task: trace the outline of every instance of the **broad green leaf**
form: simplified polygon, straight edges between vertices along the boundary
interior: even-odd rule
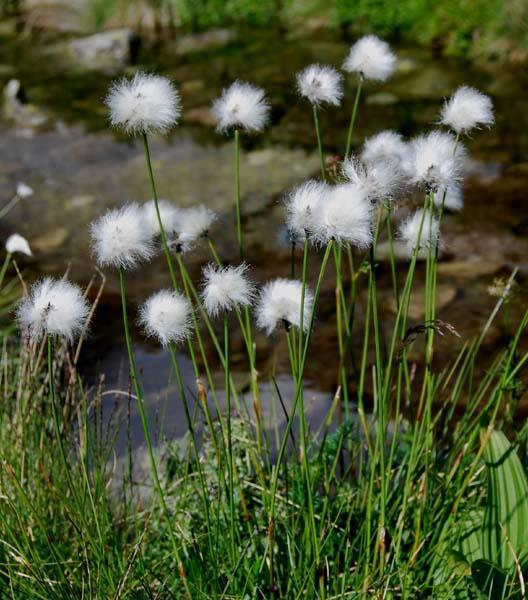
[[[503,432],[493,431],[484,451],[488,481],[488,493],[486,503],[482,536],[482,553],[484,559],[505,570],[509,570],[515,566],[516,559],[528,552],[528,481],[521,461]]]
[[[471,570],[473,579],[478,588],[485,596],[491,600],[503,600],[508,581],[508,573],[491,562],[486,560],[477,560],[472,565]]]

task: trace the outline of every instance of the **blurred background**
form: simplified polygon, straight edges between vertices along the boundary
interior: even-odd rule
[[[181,91],[184,110],[181,122],[167,138],[153,139],[153,158],[160,195],[184,206],[204,203],[219,213],[219,222],[211,233],[225,260],[236,260],[233,218],[233,151],[231,139],[215,132],[209,104],[236,77],[264,87],[273,106],[271,126],[261,135],[243,138],[242,198],[248,258],[258,281],[289,273],[289,248],[283,244],[281,197],[294,185],[319,173],[310,109],[295,93],[295,72],[314,61],[340,67],[352,42],[365,33],[375,33],[393,45],[399,59],[396,75],[384,85],[367,85],[361,101],[354,141],[356,149],[365,137],[389,127],[409,136],[434,127],[442,101],[462,83],[473,85],[493,97],[498,123],[489,131],[478,131],[467,143],[471,156],[465,187],[465,207],[460,213],[448,215],[444,225],[445,252],[440,266],[439,317],[453,324],[462,337],[438,340],[447,360],[453,358],[453,350],[479,331],[496,300],[488,289],[508,277],[513,267],[519,265],[518,283],[509,314],[513,320],[526,303],[525,283],[528,270],[528,3],[524,0],[219,0],[0,0],[0,85],[2,92],[0,120],[0,209],[19,197],[0,221],[1,239],[15,231],[27,237],[34,251],[33,259],[19,261],[29,280],[43,273],[62,274],[68,267],[70,278],[85,284],[95,273],[89,250],[88,224],[107,208],[130,200],[145,201],[151,196],[140,143],[109,130],[103,99],[110,81],[140,68],[170,76]],[[111,379],[122,362],[116,279],[110,273],[87,348],[86,368],[93,373],[104,371]],[[314,390],[331,393],[335,387],[335,372],[322,369],[320,359],[335,351],[334,290],[325,289],[314,342],[316,350],[307,375]],[[322,139],[330,160],[343,154],[355,82],[349,78],[343,107],[321,113]],[[131,301],[136,304],[168,281],[163,258],[130,275]],[[261,339],[259,362],[264,373],[281,367],[282,341]],[[386,300],[382,317],[388,325],[394,316],[387,264],[380,252],[380,297]],[[165,358],[136,335],[141,359],[165,369]],[[206,246],[185,257],[195,275],[208,257]],[[498,340],[510,334],[508,321],[495,325],[487,341],[490,351]],[[234,339],[234,364],[245,370],[241,341]],[[418,323],[423,317],[419,288],[413,317]],[[362,343],[359,322],[357,345]]]

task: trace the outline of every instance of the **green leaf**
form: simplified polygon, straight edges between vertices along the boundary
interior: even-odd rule
[[[501,569],[492,562],[485,560],[477,560],[472,565],[471,570],[473,579],[478,588],[485,596],[491,600],[503,600],[507,584],[508,576],[507,572]]]
[[[488,492],[485,510],[482,537],[482,553],[484,559],[505,570],[509,570],[514,566],[517,559],[528,551],[528,482],[520,460],[507,438],[502,432],[493,431],[484,451],[488,481]]]

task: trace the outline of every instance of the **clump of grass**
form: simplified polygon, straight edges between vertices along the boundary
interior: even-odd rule
[[[293,271],[299,262],[299,279],[279,276],[256,290],[247,264],[224,265],[207,230],[215,217],[203,207],[186,212],[158,196],[148,137],[173,127],[180,113],[177,93],[165,77],[137,75],[114,86],[108,100],[112,123],[141,138],[153,199],[143,207],[133,204],[107,213],[92,226],[94,253],[100,266],[118,269],[131,390],[117,391],[138,406],[145,442],[146,469],[141,488],[136,480],[143,462],[140,454],[129,454],[126,468],[112,468],[113,433],[105,429],[99,414],[105,387],[86,390],[76,367],[90,311],[79,290],[63,280],[38,282],[17,309],[23,337],[3,335],[0,409],[3,468],[0,477],[0,579],[11,598],[223,598],[470,597],[523,598],[528,542],[520,532],[528,526],[528,479],[516,452],[526,444],[526,427],[509,431],[511,443],[500,429],[517,402],[528,357],[523,347],[528,311],[484,375],[476,367],[483,342],[511,294],[516,272],[499,288],[497,302],[477,339],[467,340],[448,368],[439,369],[435,357],[437,335],[461,335],[436,315],[437,276],[448,191],[462,180],[465,155],[461,135],[493,120],[490,100],[463,87],[443,109],[443,121],[456,135],[435,131],[409,141],[387,131],[366,142],[359,156],[349,156],[355,121],[360,116],[360,86],[355,96],[341,168],[327,173],[322,136],[313,110],[322,181],[305,183],[286,198]],[[149,425],[141,376],[136,367],[126,291],[127,270],[142,267],[157,252],[164,253],[169,288],[150,296],[139,313],[143,326],[169,353],[188,428],[185,438],[156,447]],[[306,417],[305,376],[324,283],[330,278],[335,291],[338,356],[326,366],[336,371],[336,392],[320,427],[314,431]],[[273,374],[269,374],[275,393],[266,407],[261,400],[264,373],[258,373],[259,346],[253,324],[287,343],[291,392],[287,399]],[[227,91],[215,108],[224,125],[260,130],[269,111],[261,90],[238,84],[234,102]],[[383,327],[383,311],[378,299],[378,246],[387,238],[396,316],[390,327]],[[368,70],[388,76],[394,61],[387,45],[370,37],[361,53],[360,83]],[[236,385],[231,363],[233,333],[241,333],[250,383],[248,392]],[[212,257],[200,288],[187,271],[186,254],[205,241]],[[237,253],[244,257],[238,137],[234,135]],[[424,274],[424,321],[412,325],[408,310],[420,275]],[[321,74],[319,68],[302,76],[301,91],[316,108]],[[195,382],[183,381],[175,344],[189,353]],[[365,286],[364,320],[357,322],[359,287]],[[393,244],[402,244],[408,260],[398,265]],[[408,196],[421,192],[422,207],[409,207]],[[337,79],[332,70],[331,97],[338,103]],[[212,374],[215,360],[222,367],[222,385]],[[353,335],[363,340],[360,356],[354,354]],[[214,357],[206,352],[205,340],[211,341]]]

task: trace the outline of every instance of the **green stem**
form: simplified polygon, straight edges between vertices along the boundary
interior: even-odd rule
[[[11,258],[12,254],[8,252],[2,265],[0,272],[0,290],[9,265]]]
[[[230,536],[232,560],[234,565],[235,559],[235,531],[234,533],[235,521],[234,490],[234,473],[232,438],[231,407],[231,392],[229,362],[229,331],[228,316],[226,312],[224,316],[224,355],[225,361],[224,365],[225,379],[226,412],[227,432],[228,468],[228,485],[230,516]]]
[[[272,585],[274,581],[273,572],[273,556],[274,534],[275,509],[279,475],[281,465],[292,426],[300,396],[301,384],[296,386],[296,392],[278,453],[276,463],[273,470],[270,495],[271,497],[268,530],[269,542],[268,547],[269,553],[270,575],[270,582]],[[323,279],[334,242],[332,240],[327,246],[323,258],[314,294],[313,306],[308,329],[305,341],[301,362],[298,369],[297,381],[302,382],[304,370],[311,338],[316,309]]]
[[[319,126],[318,113],[316,105],[313,105],[313,116],[317,142],[319,155],[321,172],[322,180],[326,182],[326,175],[324,157],[323,149],[321,139],[320,130]]]
[[[184,585],[187,596],[191,600],[192,598],[183,564],[175,537],[172,525],[173,520],[170,516],[161,484],[159,478],[153,450],[151,440],[144,404],[142,391],[140,387],[133,353],[129,328],[126,300],[125,275],[123,267],[119,267],[119,271],[121,300],[124,332],[129,364],[130,373],[139,411],[142,426],[146,443],[148,456],[155,485],[165,518],[167,522],[169,535],[175,558],[177,562],[179,573]]]
[[[240,260],[244,261],[243,250],[242,225],[241,224],[241,206],[240,183],[240,152],[239,129],[234,129],[234,152],[235,174],[235,198],[236,214],[237,238],[239,250]]]
[[[345,154],[345,159],[349,156],[351,148],[352,138],[353,131],[357,113],[363,82],[363,78],[361,77],[358,84],[357,88],[354,102],[351,114],[350,122],[348,131],[346,147]]]
[[[168,245],[166,233],[162,221],[160,212],[157,191],[152,166],[148,139],[147,134],[143,132],[143,141],[146,160],[153,197],[160,233],[164,254],[165,254],[169,270],[172,284],[175,291],[179,290],[178,289],[174,267]]]

